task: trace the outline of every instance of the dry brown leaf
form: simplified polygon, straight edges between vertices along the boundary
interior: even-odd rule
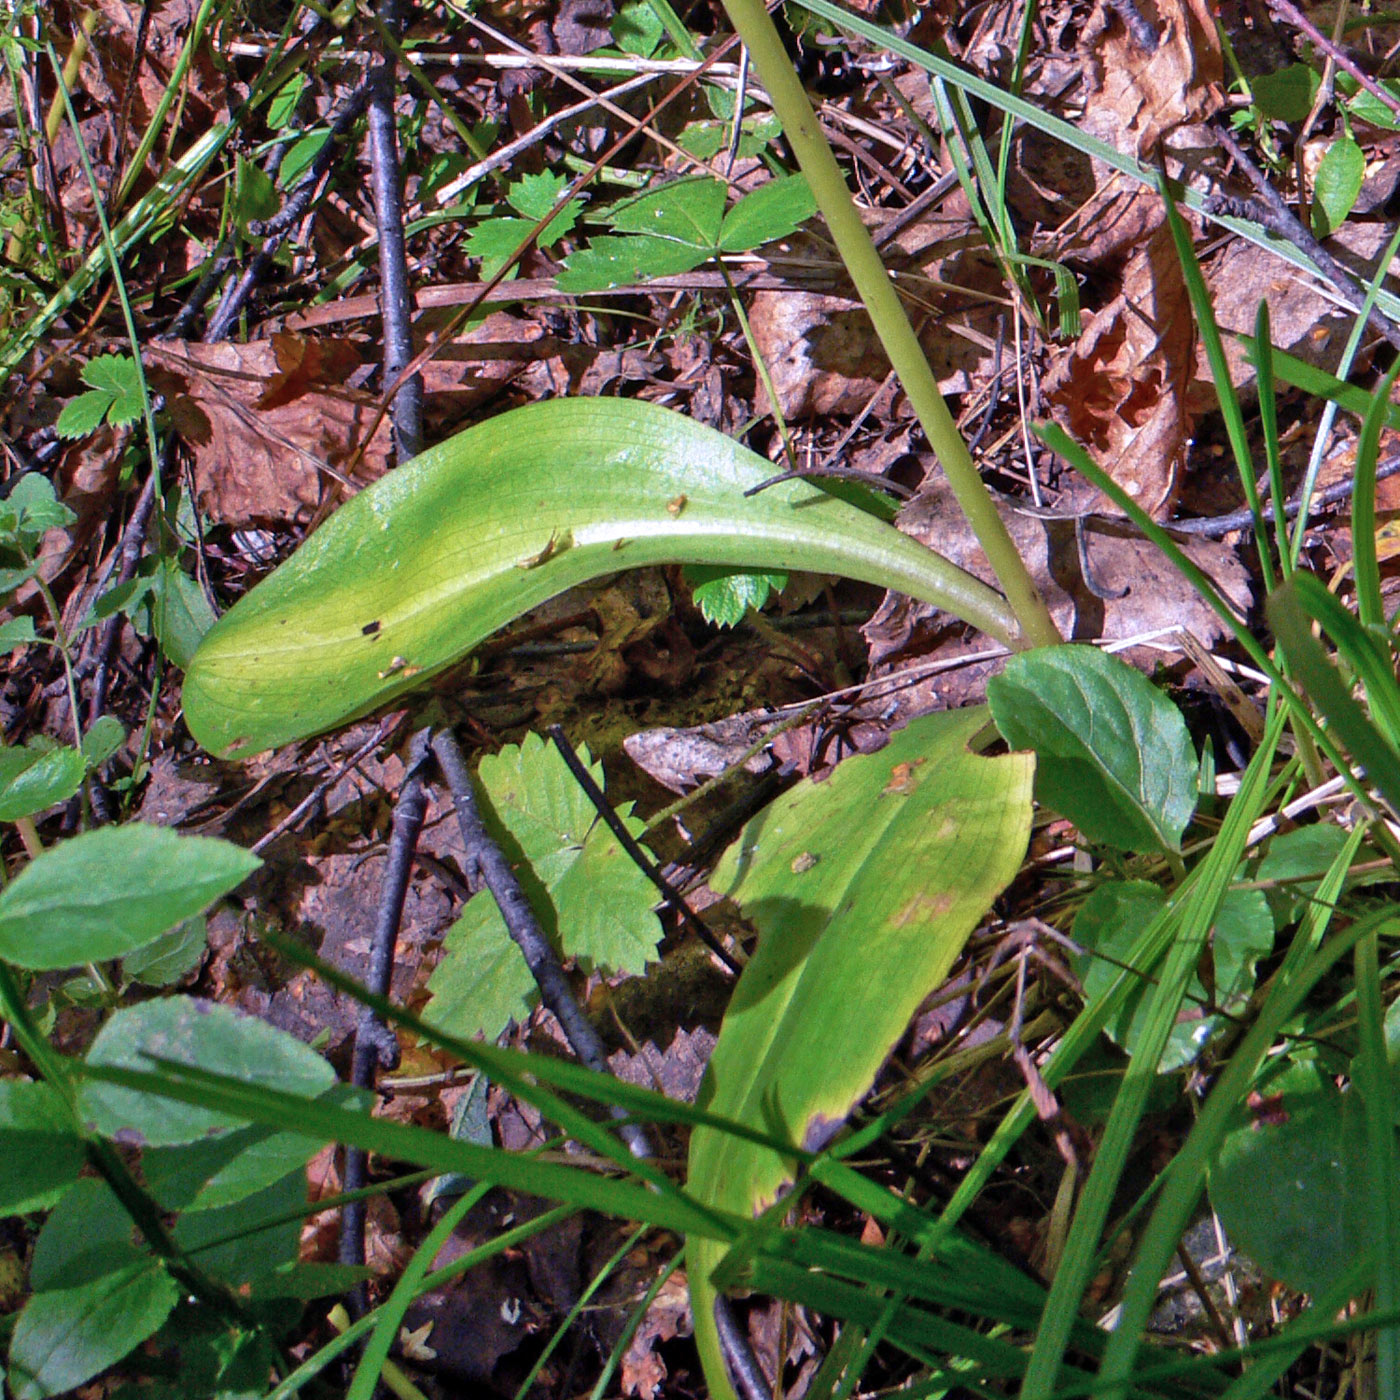
[[[678,1272],[666,1279],[650,1305],[625,1354],[622,1363],[622,1386],[624,1395],[636,1395],[642,1400],[655,1400],[668,1376],[667,1367],[656,1350],[658,1343],[690,1335],[692,1328],[688,1288],[684,1275]]]
[[[1164,518],[1170,511],[1191,428],[1186,395],[1194,369],[1194,322],[1182,270],[1168,231],[1161,226],[1131,255],[1124,270],[1121,294],[1092,317],[1076,345],[1055,367],[1045,384],[1047,400],[1055,417],[1109,475],[1153,518]],[[1087,482],[1077,481],[1069,493],[1073,509],[1117,512]]]
[[[262,341],[245,345],[158,341],[148,346],[153,387],[165,395],[176,429],[192,449],[198,506],[218,523],[234,526],[306,523],[329,494],[346,485],[360,486],[381,475],[387,466],[391,442],[388,421],[383,421],[357,464],[353,484],[345,475],[377,410],[370,395],[343,387],[307,387],[292,400],[261,409],[258,403],[284,371],[272,342]]]
[[[1259,301],[1268,301],[1273,345],[1310,364],[1330,372],[1336,372],[1353,318],[1312,279],[1264,249],[1237,238],[1203,269],[1220,330],[1253,336]],[[1348,222],[1326,243],[1331,252],[1363,281],[1369,281],[1394,227],[1388,223]],[[1254,371],[1241,343],[1232,334],[1223,335],[1232,380],[1238,388],[1253,384]],[[1215,405],[1209,366],[1201,350],[1195,372],[1207,408]],[[1387,284],[1392,293],[1399,286],[1393,272]]]
[[[1187,630],[1208,648],[1225,634],[1222,622],[1150,543],[1125,524],[1100,518],[1087,521],[1086,536],[1091,571],[1104,592],[1128,589],[1124,597],[1103,599],[1091,593],[1083,581],[1072,520],[1041,520],[1002,500],[997,504],[1013,541],[1041,591],[1063,636],[1077,640],[1121,640],[1170,629]],[[985,558],[940,472],[899,516],[900,528],[984,580],[994,582]],[[889,661],[900,652],[926,646],[950,619],[933,607],[892,592],[862,632],[870,645],[872,666]],[[993,664],[983,663],[935,676],[897,693],[895,725],[930,710],[954,707],[979,698]],[[1249,578],[1233,547],[1220,541],[1193,538],[1177,541],[1188,557],[1205,572],[1238,610],[1246,613],[1253,600]],[[940,645],[938,657],[949,660],[988,648],[981,637]]]

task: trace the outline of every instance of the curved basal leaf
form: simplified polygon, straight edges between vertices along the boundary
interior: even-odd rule
[[[656,405],[609,399],[547,401],[516,410],[468,430],[379,481],[348,502],[282,566],[241,600],[207,634],[187,672],[183,698],[189,731],[217,755],[255,752],[321,732],[386,703],[453,663],[500,626],[568,588],[624,568],[661,563],[704,563],[782,571],[797,569],[841,574],[905,592],[943,607],[1000,640],[1014,642],[1018,628],[1001,596],[892,527],[806,483],[784,482],[749,498],[743,492],[772,476],[772,464],[712,430]]]
[[[1032,762],[1028,754],[986,758],[969,753],[967,743],[988,721],[981,707],[928,716],[899,731],[879,754],[849,759],[823,784],[801,783],[755,818],[721,860],[710,885],[735,899],[760,931],[759,945],[736,986],[701,1092],[701,1107],[814,1150],[828,1141],[866,1090],[921,1001],[941,983],[977,922],[1018,869],[1030,835]],[[690,1141],[689,1190],[703,1203],[748,1217],[773,1202],[791,1175],[791,1160],[711,1128],[696,1128]],[[725,1253],[722,1245],[691,1239],[689,1269],[696,1332],[712,1396],[729,1396],[713,1318],[714,1291],[708,1277]]]

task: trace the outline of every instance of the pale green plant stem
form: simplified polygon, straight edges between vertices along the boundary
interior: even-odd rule
[[[985,486],[946,405],[900,299],[851,198],[843,174],[823,136],[809,102],[762,0],[724,0],[726,11],[749,52],[834,241],[905,392],[1020,625],[1025,643],[1035,646],[1059,644],[1062,639]]]

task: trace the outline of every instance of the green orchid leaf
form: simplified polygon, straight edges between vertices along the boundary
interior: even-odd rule
[[[989,904],[1015,875],[1030,836],[1032,761],[1028,755],[977,756],[967,746],[989,719],[979,707],[916,719],[877,754],[848,759],[824,783],[802,782],[750,821],[710,878],[713,889],[734,899],[759,931],[759,945],[736,986],[701,1092],[699,1106],[814,1151],[827,1144],[865,1092],[923,998],[938,987]],[[709,1127],[696,1127],[691,1140],[687,1189],[704,1204],[749,1218],[773,1203],[792,1177],[793,1159]],[[692,1238],[688,1244],[693,1315],[711,1395],[729,1395],[715,1331],[711,1275],[726,1253],[722,1244]]]
[[[499,627],[566,589],[625,568],[660,563],[691,563],[839,574],[899,590],[934,603],[1004,642],[1016,644],[1018,630],[1004,598],[889,525],[805,482],[782,483],[750,498],[743,493],[772,476],[772,464],[716,432],[656,405],[611,399],[549,400],[510,412],[468,430],[380,480],[345,505],[283,565],[210,628],[187,670],[183,696],[186,724],[199,743],[217,755],[256,752],[322,732],[387,703],[454,663]]]

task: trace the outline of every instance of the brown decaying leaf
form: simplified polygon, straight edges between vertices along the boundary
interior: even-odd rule
[[[1180,266],[1165,227],[1165,211],[1155,191],[1125,187],[1122,177],[1095,161],[1098,191],[1075,219],[1073,231],[1056,242],[1055,255],[1094,265],[1100,276],[1117,271],[1117,289],[1105,305],[1086,313],[1087,328],[1073,349],[1053,367],[1045,385],[1054,415],[1093,455],[1098,463],[1155,518],[1169,514],[1191,427],[1186,391],[1194,368],[1194,322]],[[1203,0],[1162,0],[1142,6],[1150,28],[1162,36],[1156,51],[1144,51],[1109,7],[1101,6],[1084,36],[1089,91],[1080,123],[1083,129],[1124,153],[1147,159],[1157,150],[1200,145],[1190,130],[1220,106],[1223,64],[1213,19]],[[1088,485],[1072,497],[1076,509],[1104,509]]]
[[[1186,394],[1194,369],[1194,324],[1182,270],[1167,228],[1160,226],[1128,258],[1119,295],[1093,317],[1072,351],[1057,364],[1046,384],[1047,399],[1054,415],[1112,478],[1155,519],[1169,514],[1190,431]],[[1116,512],[1087,482],[1077,481],[1069,496],[1074,509]]]
[[[656,1349],[659,1343],[669,1341],[678,1336],[689,1336],[692,1329],[688,1287],[683,1273],[674,1273],[663,1283],[631,1341],[622,1361],[622,1387],[624,1395],[638,1396],[640,1400],[656,1400],[668,1375],[667,1367]]]
[[[279,361],[277,348],[268,340],[242,345],[162,341],[148,345],[152,386],[165,394],[176,429],[192,450],[198,506],[217,522],[231,526],[305,523],[338,484],[360,486],[382,474],[388,463],[391,431],[384,422],[367,445],[361,441],[377,410],[373,397],[360,391],[317,384]],[[360,447],[365,446],[352,484],[344,474]],[[311,352],[302,351],[297,362],[306,365]],[[259,407],[265,393],[276,406]]]
[[[1062,636],[1080,640],[1117,640],[1167,629],[1189,630],[1207,648],[1221,638],[1224,625],[1150,543],[1127,526],[1103,518],[1087,522],[1086,537],[1091,570],[1102,591],[1128,590],[1122,598],[1099,599],[1084,586],[1072,520],[1042,520],[1001,501],[998,506],[1011,537],[1047,602]],[[937,473],[900,515],[899,527],[990,583],[993,579],[985,559],[941,474]],[[930,606],[890,593],[863,631],[876,667],[908,649],[926,645],[949,618]],[[933,709],[949,708],[979,699],[992,666],[985,663],[934,677],[898,692],[893,726]],[[1182,549],[1216,584],[1237,609],[1246,613],[1251,603],[1250,579],[1231,544],[1195,538],[1179,542]],[[984,638],[941,646],[939,657],[986,649]]]

